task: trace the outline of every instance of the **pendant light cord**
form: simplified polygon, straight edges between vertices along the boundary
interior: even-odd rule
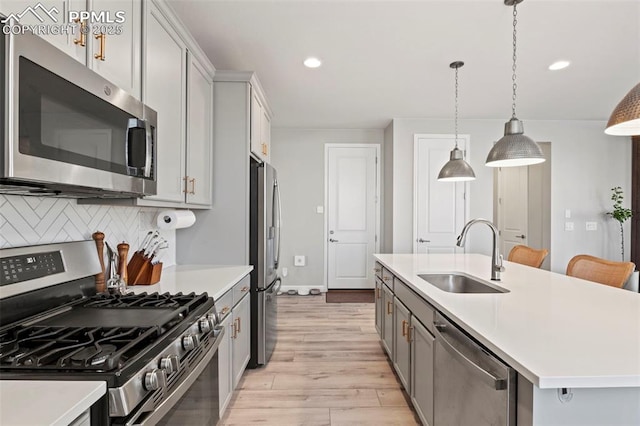
[[[516,27],[517,23],[517,14],[516,3],[513,6],[513,58],[512,72],[513,70],[512,79],[513,84],[512,89],[512,118],[516,119],[516,92],[517,88],[516,77],[516,63],[517,55],[516,57],[517,35]]]
[[[455,140],[455,147],[457,150],[458,146],[458,67],[456,67],[455,70],[455,118],[454,122]]]

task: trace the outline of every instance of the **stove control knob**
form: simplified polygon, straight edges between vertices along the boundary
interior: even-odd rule
[[[166,375],[169,375],[179,370],[179,360],[177,355],[171,355],[161,358],[160,363],[160,368],[165,371]]]
[[[187,335],[182,338],[182,345],[184,350],[188,351],[192,350],[196,348],[200,345],[200,341],[197,335]]]
[[[209,319],[200,319],[198,323],[200,332],[204,334],[209,333],[211,329],[211,323]]]
[[[155,369],[150,372],[145,373],[144,378],[144,388],[149,391],[154,391],[160,388],[161,382],[161,376],[162,372],[157,369]]]
[[[215,313],[207,314],[206,317],[211,323],[213,327],[219,324],[219,316],[218,314],[214,312]]]

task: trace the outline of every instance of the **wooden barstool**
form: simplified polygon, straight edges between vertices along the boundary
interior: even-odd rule
[[[548,249],[534,249],[525,245],[516,245],[510,250],[507,260],[513,262],[529,266],[536,268],[539,268],[548,254]]]
[[[574,257],[569,261],[566,272],[567,275],[619,288],[622,288],[631,275],[635,268],[634,262],[624,262],[612,261],[588,255],[581,254]]]

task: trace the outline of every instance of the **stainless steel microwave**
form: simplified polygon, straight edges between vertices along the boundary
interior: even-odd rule
[[[0,48],[2,91],[0,118],[4,135],[4,146],[1,155],[0,193],[28,195],[52,195],[75,197],[137,197],[156,194],[156,136],[157,112],[34,34],[2,34]]]

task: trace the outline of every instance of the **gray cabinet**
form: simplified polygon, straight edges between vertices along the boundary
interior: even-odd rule
[[[394,309],[393,318],[395,338],[394,343],[394,353],[393,364],[399,378],[406,390],[410,388],[410,373],[411,337],[410,328],[411,314],[409,310],[404,306],[397,296],[394,300]]]
[[[246,295],[237,304],[233,309],[233,328],[234,332],[232,339],[233,388],[236,388],[246,368],[250,358],[250,297]]]
[[[433,398],[434,358],[434,337],[420,321],[419,322],[415,316],[411,318],[411,357],[410,392],[411,400],[415,409],[423,424],[428,425],[433,425],[433,407],[434,402]]]
[[[383,301],[383,291],[382,289],[383,285],[379,278],[376,277],[375,282],[375,327],[377,332],[380,337],[382,337],[383,327],[384,310]]]
[[[233,327],[232,316],[229,312],[221,323],[225,330],[225,335],[218,349],[218,359],[219,371],[218,375],[219,387],[219,413],[221,418],[231,398],[233,390],[232,373],[232,359],[231,355],[232,341],[232,337],[234,332]]]
[[[385,285],[382,285],[384,314],[383,323],[383,327],[382,342],[385,349],[390,358],[393,360],[393,329],[394,331],[393,322],[393,306],[394,308],[393,292]]]

